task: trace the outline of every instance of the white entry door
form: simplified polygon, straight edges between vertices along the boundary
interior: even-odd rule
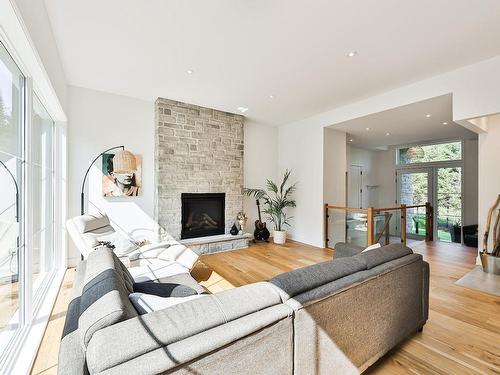
[[[363,202],[362,176],[362,167],[357,165],[351,165],[350,168],[348,178],[348,201],[347,203],[348,207],[357,208],[362,208]]]

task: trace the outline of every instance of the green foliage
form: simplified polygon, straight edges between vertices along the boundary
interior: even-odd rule
[[[287,169],[280,184],[277,184],[267,178],[266,185],[267,190],[261,189],[244,189],[245,194],[260,200],[261,198],[264,202],[265,208],[263,212],[268,215],[268,219],[273,223],[275,230],[279,231],[283,230],[284,226],[290,226],[290,222],[291,216],[287,216],[285,209],[289,207],[296,207],[296,201],[291,197],[296,189],[297,182],[287,187],[287,183],[292,171]]]
[[[462,171],[460,167],[454,167],[450,168],[437,168],[437,205],[436,210],[438,226],[439,230],[446,232],[454,225],[461,225],[462,200],[461,202]],[[446,143],[420,146],[424,152],[423,156],[416,160],[407,160],[406,155],[408,148],[400,150],[400,163],[405,164],[424,163],[455,160],[462,160],[462,143],[459,141]],[[426,173],[415,173],[407,175],[402,174],[401,183],[406,185],[407,190],[411,190],[411,197],[405,197],[410,202],[402,202],[410,205],[423,204],[428,200],[428,185]]]
[[[462,145],[460,141],[455,142],[445,143],[438,144],[424,145],[420,146],[424,152],[422,157],[420,158],[410,160],[406,157],[406,153],[409,148],[400,149],[399,155],[401,164],[407,164],[422,163],[443,161],[456,160],[461,160],[462,156]]]

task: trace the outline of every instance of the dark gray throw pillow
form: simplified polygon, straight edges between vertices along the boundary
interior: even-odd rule
[[[154,295],[161,297],[185,297],[198,294],[196,290],[188,286],[180,284],[170,283],[143,282],[142,282],[132,284],[134,292],[147,294]]]

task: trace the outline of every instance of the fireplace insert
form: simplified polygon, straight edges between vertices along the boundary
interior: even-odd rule
[[[207,236],[216,235],[225,233],[225,193],[181,193],[182,209],[182,220],[181,239],[193,238]]]

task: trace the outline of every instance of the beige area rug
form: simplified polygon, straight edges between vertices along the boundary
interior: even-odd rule
[[[456,282],[456,284],[464,287],[481,291],[490,294],[497,296],[500,296],[500,275],[489,274],[484,272],[483,271],[481,266],[476,266],[473,270],[468,273]]]

